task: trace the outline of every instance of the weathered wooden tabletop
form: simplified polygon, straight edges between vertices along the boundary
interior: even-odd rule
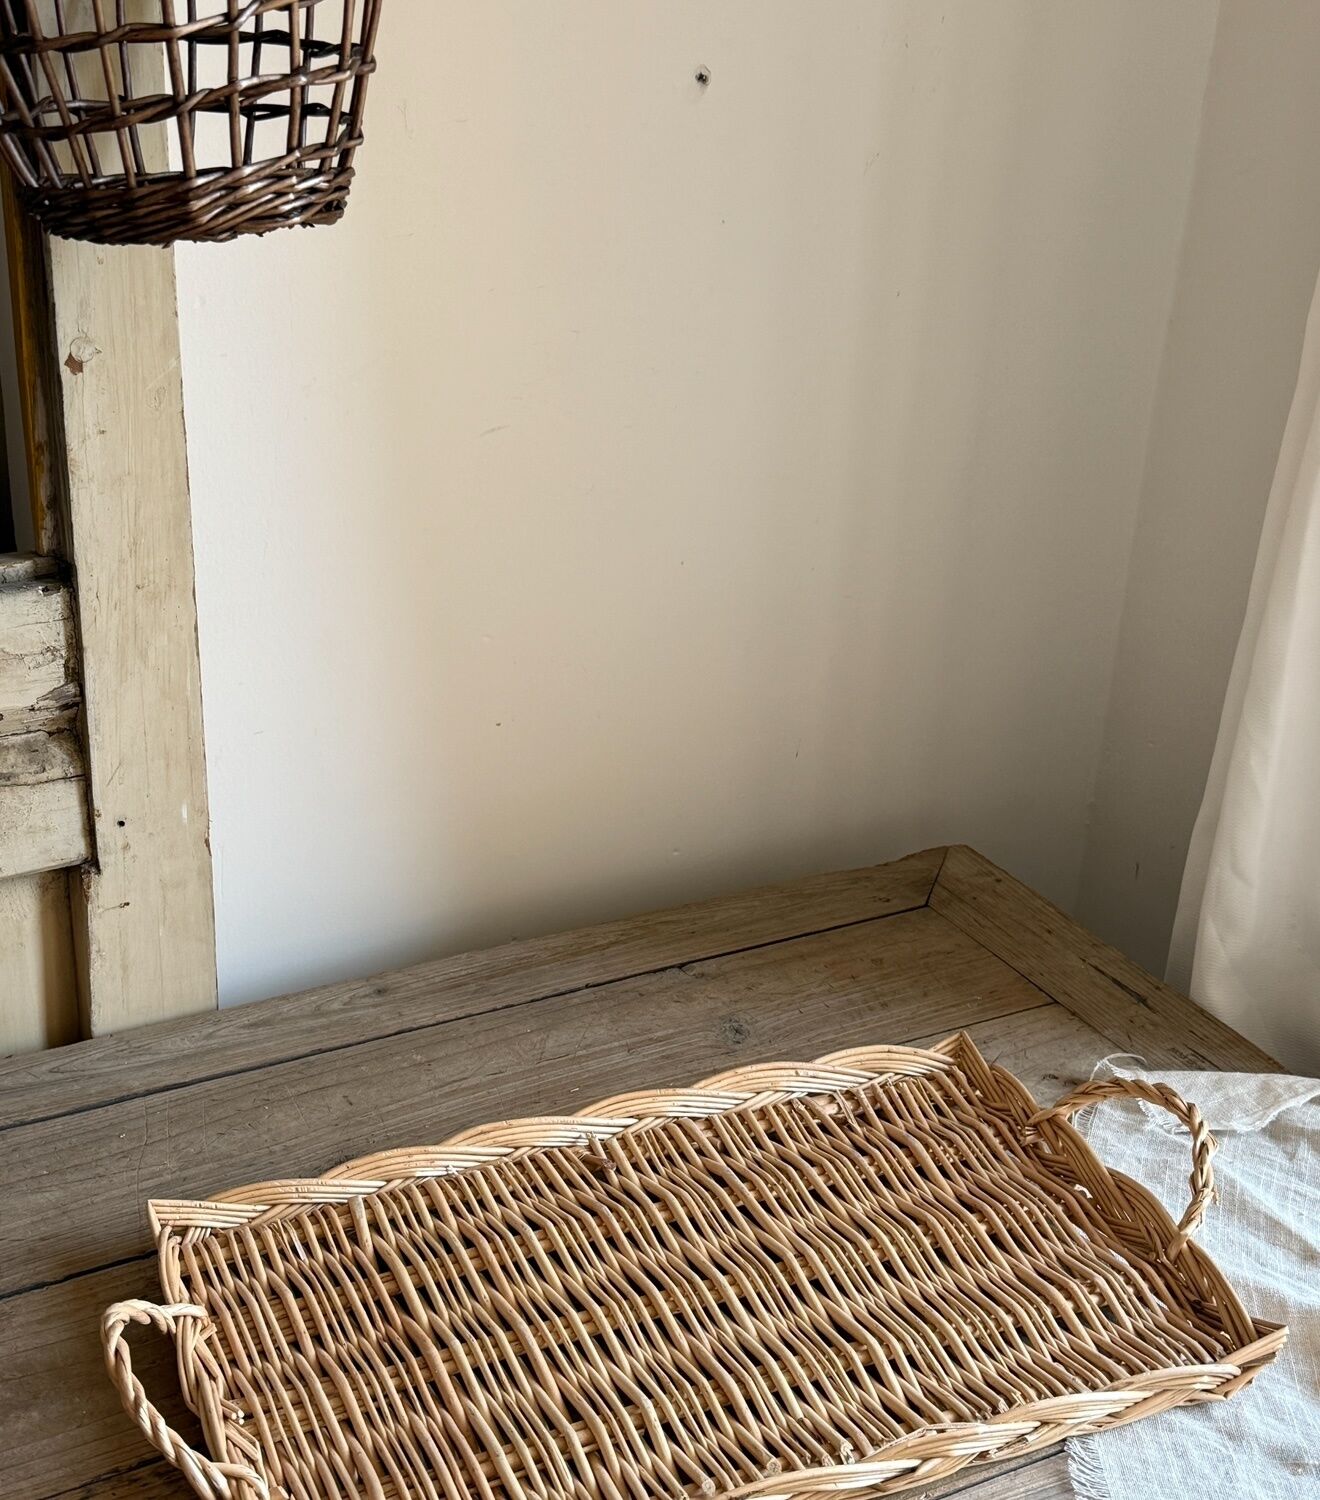
[[[1273,1070],[1277,1065],[1236,1033],[1145,973],[970,849],[955,848],[429,964],[381,977],[0,1063],[0,1495],[23,1499],[187,1496],[188,1488],[132,1427],[101,1367],[97,1315],[115,1299],[159,1296],[144,1206],[149,1197],[191,1198],[254,1180],[309,1175],[386,1146],[433,1142],[490,1119],[567,1112],[615,1092],[651,1085],[685,1084],[725,1067],[763,1060],[805,1060],[848,1045],[931,1041],[962,1028],[1047,1102],[1086,1075],[1103,1054],[1131,1050],[1168,1067]],[[957,1475],[941,1492],[992,1500],[1038,1500],[1070,1494],[1060,1451]],[[135,1342],[135,1368],[170,1420],[196,1441],[165,1341],[144,1332]]]

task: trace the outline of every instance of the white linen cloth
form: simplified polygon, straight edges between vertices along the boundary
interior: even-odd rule
[[[1115,1065],[1117,1058],[1099,1065],[1097,1077],[1125,1076],[1164,1082],[1199,1107],[1220,1147],[1212,1163],[1220,1201],[1211,1205],[1196,1238],[1225,1274],[1250,1316],[1289,1324],[1289,1339],[1280,1355],[1247,1389],[1226,1401],[1179,1409],[1067,1443],[1070,1477],[1079,1500],[1151,1500],[1152,1496],[1183,1495],[1200,1500],[1316,1500],[1320,1495],[1320,1080],[1287,1076],[1146,1071]],[[1149,1186],[1177,1221],[1188,1201],[1189,1136],[1173,1116],[1144,1104],[1105,1102],[1079,1116],[1078,1126],[1101,1161]]]
[[[1297,1072],[1320,1073],[1320,288],[1308,324],[1295,396],[1268,504],[1244,623],[1231,675],[1207,786],[1189,850],[1168,964],[1169,981]]]

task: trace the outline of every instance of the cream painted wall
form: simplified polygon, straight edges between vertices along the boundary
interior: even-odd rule
[[[1164,969],[1187,849],[1207,775],[1279,446],[1295,385],[1306,316],[1320,270],[1320,7],[1289,0],[1224,0],[1214,52],[1174,306],[1160,375],[1097,787],[1078,901],[1079,917],[1157,973]]]
[[[223,998],[231,1002],[465,947],[964,838],[1062,900],[1075,898],[1216,17],[1212,0],[797,2],[786,0],[395,4],[386,15],[359,184],[343,226],[178,253]]]

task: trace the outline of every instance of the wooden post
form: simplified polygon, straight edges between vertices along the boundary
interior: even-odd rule
[[[67,482],[66,527],[74,573],[95,857],[74,887],[74,918],[86,1028],[92,1036],[216,1006],[215,946],[192,550],[173,252],[154,248],[108,248],[51,239],[48,264]]]
[[[51,865],[76,865],[92,856],[83,752],[79,734],[80,690],[72,596],[62,563],[62,472],[54,450],[51,402],[59,394],[51,375],[51,316],[46,284],[44,241],[16,204],[10,173],[3,171],[0,184],[10,289],[16,382],[5,390],[21,419],[27,490],[38,557],[0,557],[0,1053],[26,1052],[77,1041],[82,1033],[69,888],[78,872]]]

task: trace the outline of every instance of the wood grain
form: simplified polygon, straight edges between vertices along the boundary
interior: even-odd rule
[[[0,1301],[0,1341],[7,1355],[0,1363],[0,1431],[6,1444],[0,1494],[40,1500],[155,1454],[124,1413],[105,1373],[98,1332],[99,1315],[110,1300],[135,1296],[159,1300],[160,1290],[153,1264],[145,1258],[40,1292]],[[182,1421],[181,1433],[198,1433],[180,1395],[173,1351],[167,1340],[144,1336],[133,1341],[134,1364],[169,1422]],[[191,1494],[175,1475],[176,1489],[164,1493]]]
[[[683,1034],[691,1018],[685,1007],[660,1013],[655,1042],[673,1072],[630,1066],[622,1043],[572,1101],[580,1105],[646,1078],[691,1081],[702,1072],[771,1055],[794,1056],[819,1024],[819,1052],[843,1040],[882,1039],[919,1044],[936,1041],[965,1023],[986,1057],[1008,1067],[1045,1102],[1086,1075],[1106,1046],[1104,1039],[1061,1007],[1049,1004],[1005,1017],[978,1021],[988,972],[952,966],[938,1030],[924,1031],[930,1005],[899,1009],[880,998],[867,1017],[866,993],[852,990],[860,1013],[852,1026],[833,1016],[843,975],[854,970],[858,986],[869,984],[873,972],[861,969],[856,949],[839,953],[821,971],[825,988],[812,988],[811,972],[824,963],[823,954],[790,965],[792,982],[771,986],[765,974],[724,975],[746,999],[713,992],[703,977],[691,998],[700,1009],[712,1006],[720,1019],[691,1041]],[[152,1451],[123,1413],[102,1366],[95,1322],[104,1305],[128,1296],[158,1296],[153,1261],[145,1257],[0,1301],[0,1344],[9,1354],[0,1365],[0,1446],[14,1494],[42,1500],[120,1471],[85,1492],[99,1498],[137,1494],[184,1497],[189,1491],[174,1472],[149,1462]],[[190,1421],[182,1405],[168,1342],[145,1334],[134,1340],[134,1366],[171,1423]],[[487,1086],[478,1115],[484,1119],[520,1115],[545,1096],[562,1102],[562,1080],[540,1094],[516,1067],[505,1078]],[[513,1054],[526,1049],[526,1029],[510,1015],[490,1019]],[[435,1065],[456,1078],[481,1058],[453,1051]],[[284,1151],[297,1152],[298,1115],[284,1121]],[[349,1086],[364,1107],[371,1107],[372,1084],[367,1077]],[[1004,971],[1000,993],[1010,1000],[1021,995],[1016,977]],[[390,1136],[397,1143],[424,1139],[401,1122]],[[684,971],[673,971],[668,982],[677,990],[689,990]],[[745,1037],[730,1020],[749,1024],[754,1016],[758,1034]],[[776,1055],[771,1037],[798,1044]],[[540,1011],[557,1003],[548,1000],[530,1009]]]
[[[919,1493],[915,1500],[946,1500],[955,1495],[971,1500],[1075,1500],[1068,1477],[1066,1455],[1058,1449],[1043,1454],[965,1472],[952,1482]],[[187,1500],[191,1493],[175,1471],[161,1459],[155,1459],[62,1493],[57,1500]]]
[[[43,555],[0,559],[0,598],[12,587],[37,583],[63,597],[52,661],[63,670],[38,696],[25,691],[19,713],[8,712],[0,701],[0,747],[11,732],[51,733],[70,729],[81,696],[74,627],[60,554],[63,549],[63,448],[53,415],[58,399],[51,345],[51,318],[43,234],[17,204],[11,172],[0,169],[0,210],[3,214],[18,406],[22,424],[26,500],[31,511],[33,544]],[[0,884],[0,1053],[62,1046],[81,1034],[70,905],[70,876],[61,873],[15,877]],[[22,794],[9,793],[10,808],[0,808],[0,828],[73,829],[90,836],[85,779],[36,794],[37,807],[14,808]],[[7,862],[9,869],[69,856],[86,858],[86,841],[48,841],[38,861],[28,852]],[[13,644],[0,625],[0,654]],[[0,851],[8,841],[0,833]]]
[[[92,853],[83,749],[73,727],[80,691],[71,589],[58,577],[58,565],[49,558],[16,556],[0,559],[0,880],[79,864]],[[0,1019],[0,1042],[7,1031],[33,1039],[47,1034],[52,1029],[48,1019],[8,996],[5,1019]],[[12,954],[11,963],[36,961]]]
[[[76,574],[96,863],[82,883],[78,928],[88,1023],[93,1035],[216,1006],[215,949],[190,520],[172,251],[141,248],[109,249],[52,238],[48,261],[68,476],[68,528]]]
[[[695,961],[923,907],[940,867],[944,851],[936,848],[877,868],[822,875],[570,932],[524,940],[489,950],[446,958],[365,980],[329,985],[302,994],[90,1041],[42,1055],[0,1063],[0,1128],[212,1078],[286,1059],[328,1053],[366,1040],[404,1034],[437,1024]]]
[[[179,1474],[161,1458],[145,1460],[121,1472],[104,1476],[85,1484],[78,1484],[49,1500],[196,1500],[194,1493],[182,1482]]]
[[[142,1253],[150,1244],[144,1204],[151,1197],[204,1198],[219,1190],[272,1177],[316,1175],[345,1160],[398,1144],[441,1140],[465,1127],[508,1116],[570,1112],[615,1089],[684,1084],[735,1062],[812,1058],[833,1049],[957,1027],[1041,1004],[1039,993],[932,912],[920,911],[541,1001],[533,1005],[463,1020],[10,1130],[0,1160],[0,1202],[23,1200],[23,1212],[0,1216],[0,1293],[52,1281]]]
[[[1049,902],[968,847],[950,848],[930,898],[931,907],[1051,996],[1109,1037],[1118,1049],[1143,1055],[1150,1065],[1194,1069],[1231,1069],[1255,1072],[1284,1071],[1277,1062],[1218,1019],[1155,978],[1083,928]]]
[[[0,1052],[22,1053],[31,1049],[62,1046],[79,1035],[78,995],[74,970],[67,876],[63,872],[0,879]]]
[[[59,560],[52,556],[29,553],[0,553],[0,588],[37,579],[58,578],[61,571]]]
[[[0,879],[78,865],[91,856],[92,850],[82,749],[77,736],[68,729],[0,735]]]
[[[49,728],[50,716],[63,714],[79,701],[78,671],[72,596],[69,586],[26,559],[18,559],[0,575],[0,736]]]
[[[1075,1500],[1075,1493],[1069,1480],[1066,1454],[1060,1447],[1038,1455],[987,1467],[984,1471],[969,1469],[945,1487],[933,1487],[920,1500],[946,1500],[956,1495],[967,1500]]]

